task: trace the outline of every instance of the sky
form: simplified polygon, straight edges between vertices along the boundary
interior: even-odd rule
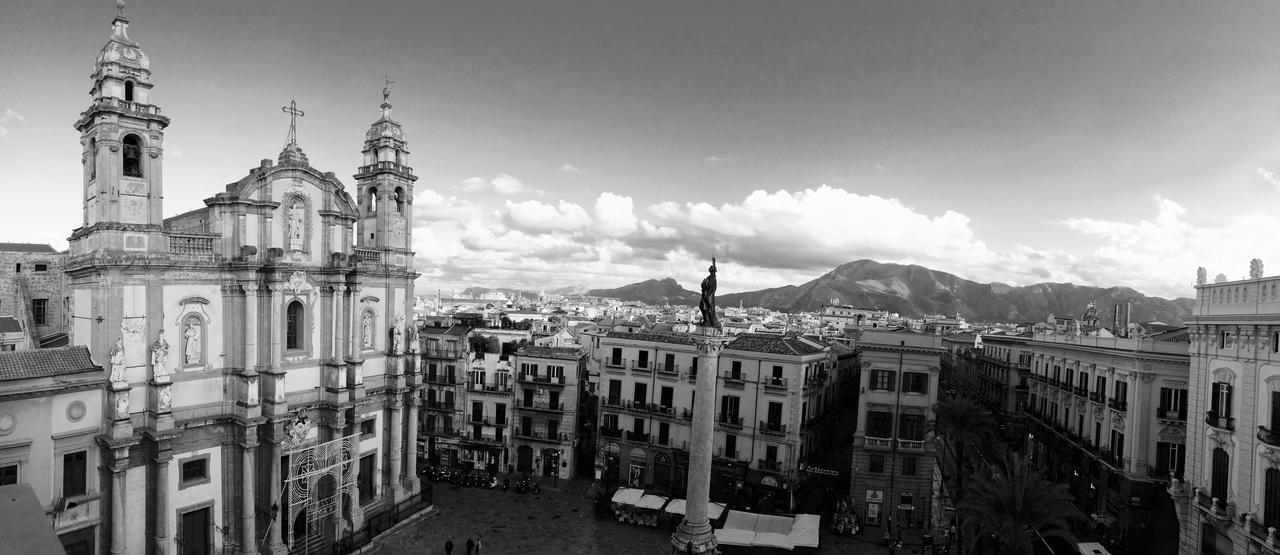
[[[1045,281],[1134,288],[1151,296],[1192,297],[1196,266],[1240,280],[1254,257],[1280,262],[1280,4],[1272,1],[793,1],[562,1],[352,2],[224,0],[217,2],[128,1],[129,32],[151,59],[153,102],[170,118],[164,156],[165,214],[185,213],[281,150],[289,126],[280,106],[299,103],[298,143],[317,169],[332,172],[352,191],[364,133],[377,116],[385,76],[391,76],[393,117],[403,124],[416,175],[413,234],[420,295],[479,286],[548,290],[569,286],[603,288],[670,276],[694,291],[715,256],[721,293],[800,284],[856,259],[918,264],[977,281],[1023,285]],[[79,137],[71,125],[89,104],[89,75],[116,12],[111,0],[4,2],[0,14],[0,241],[65,244],[82,219]]]

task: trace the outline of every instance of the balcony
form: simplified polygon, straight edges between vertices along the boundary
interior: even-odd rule
[[[420,432],[430,436],[434,436],[455,437],[456,435],[452,429],[441,426],[423,426],[420,430]]]
[[[509,385],[505,386],[485,385],[479,385],[472,383],[468,383],[467,388],[468,391],[479,393],[489,393],[502,395],[511,393],[512,389]]]
[[[380,269],[383,264],[383,256],[381,250],[353,247],[353,254],[357,259],[357,267],[361,269]]]
[[[467,417],[467,421],[472,424],[493,425],[490,417],[480,414],[471,413]]]
[[[1123,470],[1124,466],[1123,457],[1117,455],[1112,451],[1108,449],[1102,449],[1099,455],[1100,460],[1113,467],[1119,470]]]
[[[1174,410],[1161,407],[1157,409],[1157,417],[1158,419],[1182,422],[1186,422],[1186,413],[1182,410]]]
[[[1267,546],[1274,552],[1280,547],[1280,534],[1275,527],[1269,527],[1255,520],[1256,516],[1252,515],[1248,522],[1249,533],[1255,541]]]
[[[619,358],[610,358],[604,360],[603,366],[608,370],[619,371],[624,371],[629,361]]]
[[[718,412],[716,419],[716,423],[720,424],[727,427],[738,428],[742,428],[743,424],[743,419],[741,416],[733,415],[726,415]]]
[[[524,383],[548,385],[565,385],[565,377],[563,376],[535,375],[537,374],[520,373],[522,374],[518,374],[518,381]]]
[[[648,443],[650,435],[649,433],[638,432],[634,431],[626,431],[626,440],[637,443]]]
[[[738,460],[738,450],[727,451],[722,447],[717,447],[715,455],[716,457],[734,460]]]
[[[170,255],[174,258],[185,260],[208,261],[213,261],[215,257],[213,243],[216,235],[178,234],[172,232],[169,236],[170,240]]]
[[[423,402],[423,406],[429,410],[434,410],[450,412],[456,410],[456,406],[454,403],[442,401],[432,401],[428,400]]]
[[[1058,383],[1059,388],[1063,390],[1068,392],[1072,391],[1073,387],[1071,381],[1062,381]]]
[[[626,401],[624,408],[629,411],[670,417],[674,417],[676,413],[673,407],[652,403],[643,403],[632,401]]]
[[[721,376],[725,386],[730,388],[743,389],[745,386],[745,379],[741,373],[723,372]]]
[[[1169,468],[1160,468],[1153,466],[1149,466],[1147,473],[1149,478],[1160,480],[1167,480],[1181,474],[1180,472],[1174,473]]]
[[[606,397],[601,400],[604,407],[621,409],[625,407],[625,403],[622,399],[614,397]]]
[[[633,361],[630,368],[633,373],[647,374],[653,372],[652,363],[648,361]]]
[[[1195,493],[1195,502],[1202,512],[1213,518],[1220,520],[1231,520],[1234,516],[1234,504],[1229,504],[1219,498],[1210,496],[1209,492],[1200,488],[1196,488]]]
[[[660,377],[675,378],[679,376],[679,365],[673,364],[669,365],[665,364],[654,364],[655,370]]]
[[[569,441],[568,433],[549,434],[547,432],[523,429],[525,430],[517,430],[514,435],[518,439],[554,443],[559,443]]]
[[[686,408],[682,408],[680,412],[679,416],[682,420],[691,421],[693,417],[693,414],[691,410]]]
[[[420,351],[423,357],[428,357],[450,359],[459,359],[465,356],[465,352],[457,349],[426,348]]]
[[[774,460],[758,459],[757,464],[759,470],[765,470],[777,472],[780,472],[782,466],[780,461]]]
[[[1271,446],[1280,447],[1280,433],[1264,426],[1258,426],[1257,439]]]
[[[603,427],[598,431],[602,437],[617,438],[621,439],[622,435],[622,430],[619,428],[613,428]]]
[[[428,374],[425,381],[429,384],[450,386],[455,385],[458,383],[456,378],[452,375],[442,374]]]
[[[474,434],[467,435],[463,435],[462,439],[467,442],[494,445],[500,445],[505,443],[505,437],[500,435],[478,434]]]
[[[1081,397],[1089,397],[1089,392],[1087,386],[1079,386],[1074,389],[1074,394]]]
[[[776,422],[758,421],[757,430],[764,434],[775,435],[785,435],[787,430],[786,424]]]
[[[663,446],[670,446],[671,442],[671,438],[668,436],[658,436],[653,439],[653,444]]]
[[[869,449],[875,449],[892,450],[893,439],[889,438],[865,437],[865,447]]]
[[[771,389],[784,391],[787,389],[788,383],[787,378],[781,377],[767,376],[761,378],[760,383],[764,385],[767,391]]]
[[[1235,418],[1227,416],[1220,416],[1213,411],[1207,411],[1205,422],[1209,425],[1216,428],[1229,431],[1234,431],[1235,425]]]
[[[360,166],[357,171],[357,176],[362,177],[368,176],[378,171],[394,171],[410,177],[414,177],[409,167],[393,161],[379,161],[372,164]]]
[[[691,368],[688,374],[687,379],[689,383],[695,383],[697,379],[698,372],[697,368]]]
[[[1108,398],[1108,406],[1113,409],[1119,411],[1127,411],[1127,401],[1121,399],[1113,398]]]
[[[904,451],[919,452],[925,452],[925,442],[922,440],[912,440],[898,439],[898,445],[899,449]]]
[[[1089,399],[1094,402],[1101,404],[1106,404],[1105,394],[1102,392],[1096,391],[1089,394]]]
[[[547,402],[538,401],[528,402],[521,400],[516,403],[516,408],[527,410],[533,410],[555,412],[564,412],[564,402],[554,404]]]

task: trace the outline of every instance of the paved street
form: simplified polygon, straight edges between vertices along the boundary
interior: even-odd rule
[[[449,484],[439,484],[435,493],[435,509],[425,516],[379,538],[366,553],[382,555],[406,555],[443,554],[446,538],[453,537],[455,554],[466,555],[465,543],[468,537],[482,536],[484,552],[495,554],[524,553],[571,554],[665,554],[670,552],[668,541],[671,531],[595,519],[586,493],[590,485],[590,480],[575,480],[561,486],[559,492],[547,489],[540,495],[465,488],[455,490]],[[839,538],[824,530],[820,553],[843,554],[866,553],[889,553],[888,549],[878,544],[850,538]],[[920,552],[919,546],[908,546],[899,553],[907,554]]]

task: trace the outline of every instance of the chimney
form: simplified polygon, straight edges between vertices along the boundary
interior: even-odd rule
[[[1113,321],[1112,330],[1118,338],[1121,336],[1121,332],[1119,328],[1120,320],[1120,304],[1114,304],[1113,313]]]

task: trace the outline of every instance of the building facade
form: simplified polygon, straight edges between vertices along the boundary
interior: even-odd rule
[[[1069,485],[1078,507],[1092,519],[1096,532],[1122,546],[1128,552],[1140,552],[1171,538],[1174,529],[1160,530],[1161,523],[1175,520],[1165,488],[1171,477],[1183,473],[1187,432],[1188,360],[1186,334],[1180,332],[1151,338],[1125,338],[1046,334],[1037,334],[1025,345],[1032,353],[1032,385],[1027,414],[1031,417],[1030,446],[1032,464],[1043,470],[1048,479]]]
[[[512,437],[517,471],[566,480],[576,476],[578,460],[575,450],[579,441],[590,442],[591,426],[584,430],[579,424],[579,402],[582,397],[581,387],[585,376],[585,354],[575,348],[526,346],[519,349],[513,357],[513,366],[517,371],[514,394],[514,402],[516,423]]]
[[[473,358],[466,377],[462,407],[463,414],[457,434],[462,467],[494,473],[511,470],[507,467],[513,463],[509,440],[513,427],[513,392],[514,380],[512,363],[496,353],[484,353]]]
[[[1262,277],[1262,264],[1256,260],[1249,279],[1206,284],[1202,268],[1191,323],[1191,392],[1188,408],[1187,464],[1183,482],[1174,481],[1168,489],[1177,504],[1181,525],[1181,553],[1243,554],[1280,552],[1280,462],[1280,276]]]
[[[850,495],[865,524],[881,528],[883,534],[893,535],[902,528],[927,528],[931,522],[932,500],[936,493],[934,474],[937,456],[935,444],[927,430],[934,417],[942,352],[941,337],[902,331],[863,330],[856,335],[855,344],[861,351],[861,377],[858,400],[858,423],[854,433]]]
[[[103,369],[92,362],[88,349],[83,346],[28,350],[0,353],[0,486],[19,483],[29,484],[52,521],[53,528],[67,553],[103,553],[101,525],[110,503],[103,490],[107,485],[95,470],[103,450],[96,440],[103,430],[107,380]]]
[[[421,346],[420,352],[423,377],[423,409],[420,413],[419,451],[427,464],[455,467],[460,459],[458,426],[462,421],[463,414],[464,370],[469,367],[470,351],[468,339],[469,329],[458,325],[425,325],[420,330]]]
[[[71,345],[85,347],[110,373],[103,428],[95,438],[98,470],[90,480],[103,496],[98,544],[113,552],[282,552],[293,547],[323,548],[365,528],[367,519],[417,497],[420,489],[415,470],[419,372],[405,345],[416,342],[416,327],[407,325],[413,306],[413,254],[410,249],[414,175],[409,168],[403,130],[392,118],[388,90],[384,90],[381,114],[364,136],[363,160],[350,190],[332,173],[313,168],[292,133],[277,161],[264,160],[243,177],[209,196],[202,208],[164,219],[164,137],[170,121],[154,101],[149,58],[128,34],[129,21],[119,7],[109,39],[94,62],[89,105],[74,124],[81,136],[83,171],[83,222],[71,235],[66,265]]]
[[[0,316],[7,316],[16,320],[26,336],[22,349],[44,346],[64,346],[69,323],[67,280],[64,270],[65,255],[44,244],[0,243]]]
[[[954,389],[956,395],[974,400],[991,412],[1001,438],[1010,445],[1021,446],[1028,431],[1025,410],[1029,401],[1032,351],[1027,347],[1030,335],[984,335],[979,339],[975,334],[963,333],[943,337],[942,344],[945,351],[941,360],[943,387]]]

